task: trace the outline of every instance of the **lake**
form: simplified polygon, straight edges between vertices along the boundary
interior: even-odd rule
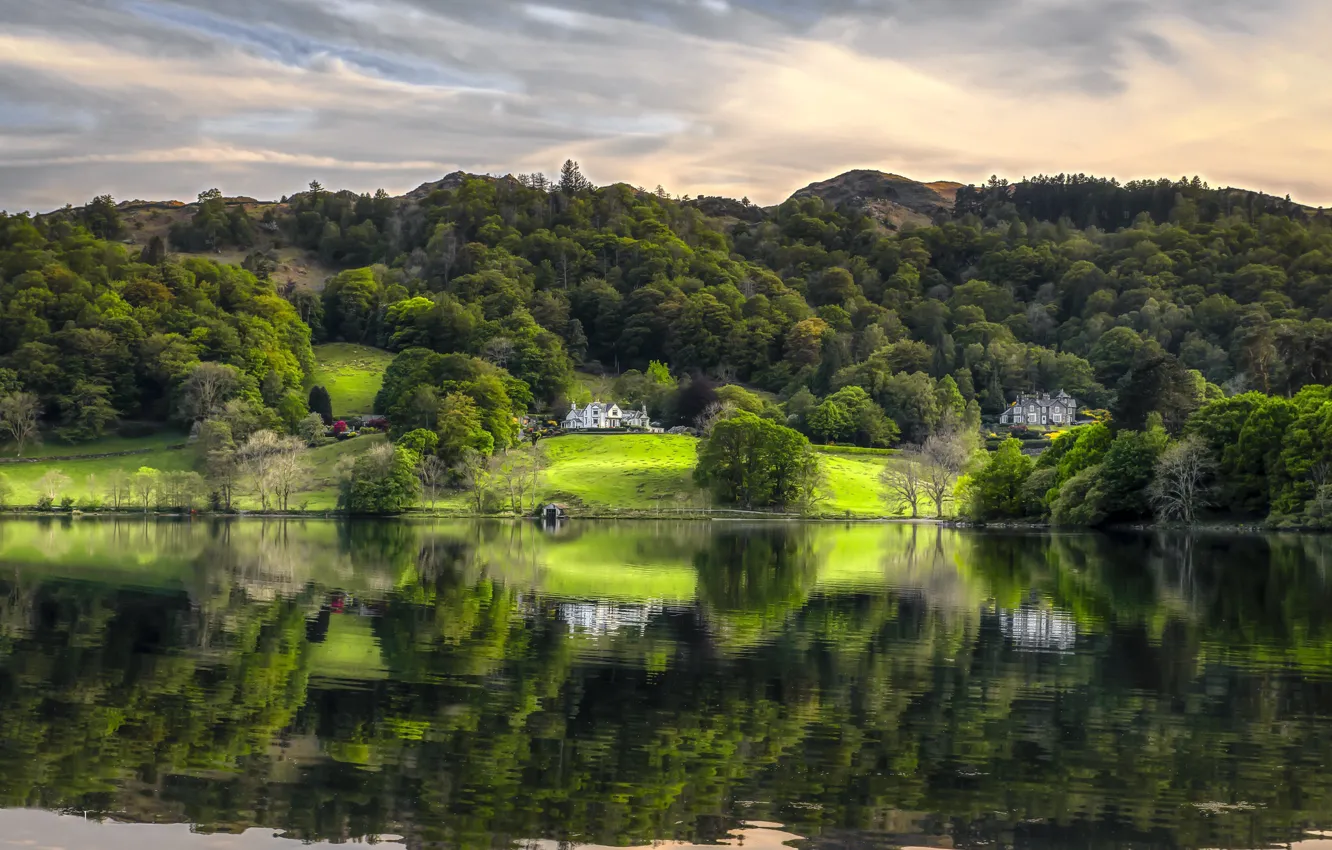
[[[912,525],[573,522],[554,532],[524,522],[144,521],[74,519],[0,522],[0,848],[251,848],[365,842],[448,848],[742,844],[747,850],[934,848],[1332,848],[1332,814],[1332,538],[1294,535],[996,533]]]

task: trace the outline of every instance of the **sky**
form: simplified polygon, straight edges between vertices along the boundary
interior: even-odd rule
[[[875,168],[930,182],[1080,171],[1123,179],[1192,176],[1332,207],[1332,59],[1332,4],[1322,0],[743,0],[41,0],[0,0],[0,209],[46,211],[108,193],[119,199],[191,199],[207,188],[272,200],[318,179],[325,187],[400,193],[459,169],[477,173],[555,172],[570,157],[598,184],[621,181],[682,195],[721,194],[771,205],[808,183],[854,168]]]

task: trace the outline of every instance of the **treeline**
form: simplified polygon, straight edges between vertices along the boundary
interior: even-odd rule
[[[1290,398],[1253,392],[1201,402],[1172,435],[1159,413],[1149,413],[1143,429],[1114,428],[1102,423],[1074,428],[1058,437],[1035,461],[1023,454],[1018,440],[1009,440],[962,486],[969,496],[968,512],[978,519],[1025,518],[1049,519],[1058,524],[1091,526],[1153,519],[1188,522],[1212,518],[1264,521],[1281,527],[1332,528],[1332,386],[1308,385]]]
[[[766,211],[615,185],[595,188],[570,161],[557,179],[452,176],[427,194],[406,199],[328,191],[318,184],[253,219],[214,190],[203,195],[193,220],[170,237],[177,246],[245,245],[256,228],[318,254],[340,270],[320,291],[297,285],[278,298],[270,284],[245,271],[196,260],[174,262],[159,243],[136,254],[108,241],[124,231],[112,199],[39,219],[5,216],[0,250],[0,367],[13,370],[2,393],[35,394],[45,423],[58,423],[70,439],[97,437],[118,418],[179,419],[182,383],[197,362],[219,362],[239,369],[242,396],[275,413],[288,434],[306,414],[310,341],[339,340],[449,356],[454,377],[403,367],[417,377],[381,400],[401,413],[417,389],[470,397],[496,452],[515,442],[497,422],[501,411],[559,419],[578,392],[575,367],[622,376],[630,389],[657,361],[678,386],[736,387],[750,412],[822,442],[923,445],[949,419],[995,417],[1018,392],[1066,390],[1087,409],[1110,409],[1118,427],[1142,432],[1153,410],[1174,434],[1188,410],[1180,386],[1201,401],[1253,391],[1284,397],[1332,380],[1332,226],[1286,203],[1209,188],[1197,180],[1118,184],[1078,174],[963,190],[955,219],[927,227],[885,228],[863,211],[805,197]],[[705,405],[677,404],[675,392],[634,390],[658,421],[692,428]],[[414,421],[438,420],[423,394]],[[502,385],[507,399],[479,385]]]
[[[1039,175],[1013,184],[994,176],[982,186],[966,186],[958,190],[954,212],[961,217],[970,214],[980,217],[1015,212],[1025,219],[1040,221],[1068,221],[1078,228],[1094,227],[1110,231],[1130,225],[1142,215],[1155,221],[1210,222],[1236,214],[1251,222],[1264,215],[1276,215],[1303,221],[1311,217],[1307,209],[1291,201],[1256,192],[1226,188],[1211,188],[1197,176],[1173,181],[1167,179],[1131,181],[1123,185],[1116,180],[1081,174]]]

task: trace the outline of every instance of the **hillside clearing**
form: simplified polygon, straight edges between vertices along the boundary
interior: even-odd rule
[[[126,202],[119,205],[126,243],[136,250],[146,247],[154,237],[159,237],[168,244],[171,254],[179,258],[200,258],[220,263],[241,264],[249,254],[256,252],[271,255],[277,264],[269,276],[279,288],[288,285],[303,285],[320,292],[329,276],[335,275],[338,269],[323,262],[317,253],[286,244],[281,234],[270,233],[260,228],[256,229],[254,245],[244,249],[231,247],[211,252],[187,252],[170,248],[169,236],[172,225],[188,223],[199,210],[197,203],[149,202]],[[259,220],[270,209],[280,216],[290,208],[285,204],[245,202],[241,205],[252,219]]]
[[[316,365],[312,383],[323,386],[329,391],[334,417],[375,414],[374,405],[375,397],[382,386],[384,373],[394,356],[389,352],[368,346],[346,343],[330,343],[314,347]]]

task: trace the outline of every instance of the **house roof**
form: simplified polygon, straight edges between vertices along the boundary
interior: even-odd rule
[[[1020,394],[1016,400],[1010,404],[1010,409],[1020,406],[1034,405],[1038,407],[1064,406],[1075,405],[1077,400],[1062,391],[1056,396],[1052,397],[1047,394],[1038,395]]]

